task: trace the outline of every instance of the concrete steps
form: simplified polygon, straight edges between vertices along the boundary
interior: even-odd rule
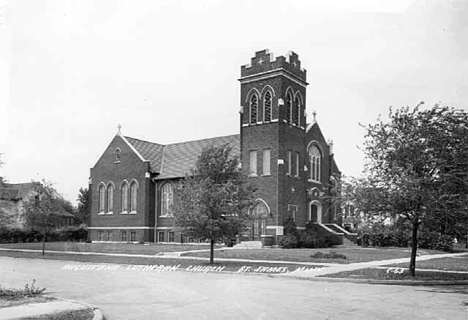
[[[257,249],[262,248],[262,241],[244,241],[240,243],[233,246],[233,248],[240,249]]]

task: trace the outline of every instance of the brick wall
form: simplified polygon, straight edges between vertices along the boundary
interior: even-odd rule
[[[116,135],[94,167],[91,170],[91,182],[90,186],[91,194],[91,227],[105,227],[109,228],[116,227],[122,228],[141,227],[154,227],[154,214],[151,218],[151,201],[149,196],[151,192],[151,183],[149,177],[145,177],[148,170],[148,163],[141,160],[138,156],[125,142],[122,137]],[[137,193],[137,207],[136,214],[121,214],[122,208],[121,186],[124,181],[128,182],[130,187],[131,182],[135,180],[138,184]],[[99,193],[98,189],[100,184],[103,183],[107,186],[111,181],[115,186],[113,199],[114,205],[113,214],[99,215]],[[150,241],[149,236],[149,231],[138,230],[139,238],[144,237],[143,241]],[[116,156],[114,152],[118,147],[120,150],[120,162],[116,160]],[[93,230],[91,240],[96,240],[96,234]]]

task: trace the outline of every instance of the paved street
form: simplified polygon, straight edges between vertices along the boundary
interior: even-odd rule
[[[101,309],[107,319],[303,319],[452,319],[466,319],[468,315],[468,287],[410,287],[310,281],[285,278],[274,278],[263,275],[189,273],[180,271],[160,273],[149,271],[135,271],[125,270],[125,265],[116,270],[83,270],[77,271],[61,269],[66,265],[83,263],[48,260],[18,259],[0,256],[0,285],[7,287],[21,287],[35,279],[38,286],[46,287],[48,292],[58,297],[86,302]]]

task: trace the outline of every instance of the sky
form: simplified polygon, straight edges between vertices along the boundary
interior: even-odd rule
[[[468,110],[468,0],[413,0],[245,1],[217,1],[59,0],[0,0],[0,151],[3,164],[0,175],[15,183],[42,180],[50,181],[65,198],[75,203],[79,188],[87,187],[90,171],[114,136],[120,123],[124,135],[164,144],[239,133],[240,66],[248,64],[256,51],[268,49],[278,57],[291,50],[297,53],[308,76],[306,113],[317,112],[317,120],[326,138],[334,141],[335,158],[344,176],[359,176],[363,168],[362,144],[364,131],[360,125],[374,123],[380,114],[384,119],[390,107],[416,106],[422,99],[428,108],[437,103]]]

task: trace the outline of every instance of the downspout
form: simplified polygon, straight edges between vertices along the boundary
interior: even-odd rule
[[[333,223],[335,223],[334,214],[333,202],[332,189],[331,179],[332,177],[332,167],[334,159],[333,142],[333,140],[329,140],[328,144],[329,146],[329,155],[330,159],[329,172],[328,181],[329,179],[329,187],[330,203],[329,207],[332,211],[332,218],[334,219],[328,219],[330,220],[328,221],[333,220]]]

